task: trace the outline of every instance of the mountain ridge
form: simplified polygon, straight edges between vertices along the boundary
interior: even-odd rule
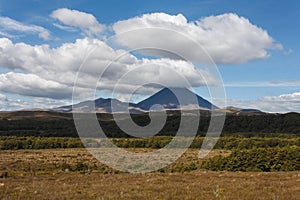
[[[125,112],[129,111],[131,113],[140,113],[147,112],[151,110],[159,111],[164,110],[181,110],[179,109],[188,110],[198,109],[205,110],[215,110],[219,108],[200,96],[186,88],[164,88],[160,90],[152,95],[137,103],[128,102],[124,102],[117,99],[111,98],[99,98],[95,100],[89,100],[85,101],[72,105],[63,106],[51,109],[48,111],[63,112],[102,112],[106,113]],[[176,94],[180,98],[181,102],[177,99]]]

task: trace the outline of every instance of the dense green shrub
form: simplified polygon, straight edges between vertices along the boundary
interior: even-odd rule
[[[80,148],[84,147],[82,140],[78,138],[64,137],[35,137],[27,136],[29,137],[6,136],[0,136],[0,149],[35,149],[58,148]],[[265,148],[272,147],[272,148],[279,147],[300,146],[300,137],[292,138],[250,138],[228,137],[220,137],[217,142],[214,148],[217,149],[226,149],[230,150],[239,149]],[[112,138],[111,141],[117,146],[123,148],[162,148],[170,143],[173,137],[169,136],[154,136],[156,137],[144,138]],[[100,147],[104,147],[103,139],[87,138],[83,138],[85,147],[93,148]],[[196,137],[190,146],[190,148],[199,148],[200,150],[204,138],[202,137]]]
[[[300,170],[300,147],[292,146],[293,147],[277,148],[256,148],[249,150],[235,150],[231,155],[227,157],[217,156],[203,162],[202,168],[215,171],[221,171],[225,170],[230,171],[262,171],[266,172],[275,171],[293,171]]]
[[[80,139],[79,138],[75,138],[49,137],[50,138],[44,137],[25,137],[7,136],[9,137],[2,136],[4,137],[0,137],[0,149],[2,150],[15,149],[15,150],[20,149],[39,149],[60,148],[80,148],[84,147]]]

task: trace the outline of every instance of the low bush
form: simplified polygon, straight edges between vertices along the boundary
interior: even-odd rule
[[[261,171],[265,172],[276,171],[296,171],[300,170],[300,148],[296,146],[291,147],[277,148],[255,148],[248,150],[236,150],[232,152],[232,154],[227,157],[217,156],[203,162],[201,167],[205,169],[216,171],[224,171],[222,170],[231,171]]]

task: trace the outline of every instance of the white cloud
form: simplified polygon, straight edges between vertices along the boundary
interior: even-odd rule
[[[45,40],[49,40],[50,38],[50,33],[47,31],[42,31],[44,32],[40,32],[38,35],[39,37]]]
[[[54,26],[65,31],[71,32],[75,32],[78,30],[76,28],[68,26],[62,25],[57,23],[53,23]]]
[[[19,73],[9,72],[5,74],[0,74],[0,90],[4,92],[6,92],[29,96],[46,97],[55,99],[70,98],[72,93],[72,88],[66,86],[57,82],[43,79],[36,75],[32,74],[25,74]]]
[[[300,92],[294,92],[296,93],[288,94],[284,94],[277,96],[268,96],[263,98],[263,100],[271,101],[284,102],[289,101],[298,102],[299,104],[300,100]],[[300,105],[299,106],[300,108]]]
[[[50,16],[55,19],[59,20],[62,23],[69,26],[73,27],[77,27],[81,29],[86,35],[90,37],[94,36],[98,36],[105,30],[105,26],[99,23],[95,17],[91,14],[75,10],[71,10],[66,8],[62,8],[56,10],[52,12]],[[66,30],[66,26],[59,26],[56,24],[57,27]]]
[[[119,92],[123,94],[129,93],[131,89],[146,82],[160,82],[166,85],[173,86],[182,86],[185,84],[180,77],[173,76],[171,72],[176,72],[186,78],[192,86],[199,86],[207,84],[216,84],[217,82],[208,71],[198,69],[192,64],[182,60],[158,59],[139,59],[123,50],[114,50],[105,43],[97,39],[86,38],[84,39],[78,39],[73,43],[66,43],[59,47],[55,48],[51,48],[47,45],[38,45],[34,46],[23,43],[14,43],[8,39],[4,38],[0,38],[0,67],[15,70],[20,70],[24,72],[16,73],[11,72],[0,75],[0,90],[9,93],[15,93],[20,95],[46,97],[58,99],[61,98],[70,98],[72,88],[79,68],[86,55],[92,50],[94,50],[87,59],[79,79],[83,91],[86,88],[93,88],[99,77],[100,73],[104,72],[99,83],[100,89],[112,91],[117,81],[121,79],[124,74],[127,74],[126,78],[121,82]],[[108,64],[111,64],[108,68]]]
[[[16,32],[30,34],[36,34],[41,38],[45,40],[49,40],[50,38],[50,34],[48,30],[40,26],[39,26],[28,24],[23,23],[12,19],[8,17],[0,17],[0,35],[2,35],[6,37],[14,37],[16,33]]]
[[[7,98],[6,97],[6,96],[0,93],[0,99],[1,101]]]
[[[96,36],[101,36],[106,27],[99,23],[93,15],[79,11],[63,8],[53,11],[51,16],[60,22],[53,25],[67,31],[81,30],[88,38],[78,39],[72,43],[66,43],[53,49],[48,45],[31,45],[24,43],[13,43],[9,38],[0,38],[0,68],[4,68],[15,72],[0,73],[0,91],[7,93],[33,97],[32,102],[22,99],[14,99],[1,95],[2,107],[6,101],[6,108],[20,108],[41,107],[43,98],[53,104],[64,102],[59,99],[70,99],[76,74],[82,62],[89,53],[94,50],[90,57],[86,60],[84,72],[78,79],[82,80],[80,86],[83,93],[89,88],[95,87],[91,84],[100,78],[97,75],[104,71],[109,63],[111,65],[102,76],[99,83],[99,88],[109,92],[113,90],[117,81],[126,73],[126,77],[121,83],[117,96],[124,98],[133,88],[146,82],[159,82],[172,87],[185,85],[180,78],[172,75],[173,71],[183,75],[193,87],[218,84],[209,71],[195,67],[192,63],[181,60],[167,52],[148,50],[139,53],[151,55],[158,55],[162,57],[157,59],[146,58],[142,59],[131,54],[127,54],[124,49],[114,49],[104,42],[98,39],[92,39]],[[269,57],[269,49],[282,49],[281,45],[275,43],[274,39],[263,29],[251,23],[248,19],[230,13],[217,16],[212,16],[189,22],[182,14],[170,15],[163,13],[153,13],[117,22],[113,26],[115,37],[120,44],[132,48],[143,46],[150,47],[154,46],[163,49],[168,49],[194,62],[206,62],[208,58],[205,54],[193,41],[197,42],[205,48],[216,63],[225,63],[236,64]],[[248,101],[229,100],[229,104],[239,107],[251,108],[258,108],[264,111],[275,112],[300,111],[298,93],[269,97],[264,97],[258,100]],[[49,39],[50,35],[49,31],[39,26],[29,25],[4,17],[0,17],[0,35],[7,37],[15,37],[17,33],[26,33],[35,34],[44,39]],[[150,86],[140,90],[138,94],[145,95],[150,94],[156,89]],[[124,32],[134,30],[133,34]],[[114,59],[121,57],[118,61]]]
[[[120,21],[112,25],[115,32],[117,41],[122,45],[132,48],[137,48],[141,46],[152,47],[153,45],[165,49],[171,49],[180,55],[186,55],[191,61],[206,62],[208,58],[202,49],[190,40],[191,39],[199,43],[209,54],[216,63],[225,63],[227,64],[242,63],[257,59],[267,58],[269,56],[268,49],[282,49],[281,44],[276,44],[271,36],[263,29],[254,25],[247,19],[231,13],[215,16],[206,17],[196,21],[188,22],[186,18],[181,14],[175,15],[170,15],[163,13],[152,13]]]
[[[227,105],[236,107],[245,108],[253,108],[261,110],[267,112],[279,113],[294,112],[300,112],[300,92],[295,92],[297,93],[288,94],[284,94],[277,96],[266,96],[256,100],[243,100],[245,101],[240,100],[228,99],[227,101]]]
[[[8,38],[12,38],[17,37],[15,35],[11,35],[11,34],[0,31],[0,35]]]
[[[171,87],[180,87],[184,86],[187,82],[193,86],[201,86],[206,85],[206,81],[210,85],[218,84],[218,82],[213,78],[209,72],[202,69],[196,69],[194,65],[185,61],[181,60],[174,60],[164,58],[160,59],[145,59],[139,60],[135,63],[131,65],[127,65],[128,69],[126,72],[127,73],[125,77],[117,77],[124,79],[120,83],[131,85],[142,85],[146,82],[159,83]]]
[[[0,95],[0,111],[7,111],[32,109],[46,109],[58,107],[64,105],[70,105],[71,101],[53,99],[51,98],[40,98],[36,97],[30,98],[23,98],[22,96],[16,95],[12,96],[8,96],[3,99],[1,97],[1,93]]]
[[[300,87],[300,80],[273,80],[269,81],[265,81],[247,82],[237,82],[227,83],[226,82],[225,87],[257,87],[255,88],[262,87]]]

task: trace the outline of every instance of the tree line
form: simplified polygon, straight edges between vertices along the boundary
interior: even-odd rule
[[[226,118],[222,134],[223,136],[230,135],[240,135],[250,137],[263,137],[285,135],[300,135],[300,114],[296,113],[290,113],[286,114],[271,114],[248,116],[247,115],[241,116],[232,115],[226,116]],[[13,120],[8,120],[4,118],[0,119],[0,136],[29,136],[52,137],[78,137],[74,121],[70,119],[55,118],[46,120],[32,117],[34,118],[29,118]],[[99,119],[99,123],[101,126],[107,137],[114,138],[130,138],[131,136],[125,133],[119,128],[114,120],[105,120]],[[167,121],[161,131],[156,135],[161,136],[175,136],[180,124],[180,115],[179,113],[167,116]],[[198,136],[205,136],[210,122],[210,116],[201,116],[197,133]],[[148,115],[143,114],[137,115],[132,115],[132,119],[139,125],[144,126],[151,122]],[[88,137],[98,137],[98,135],[87,131],[84,136]],[[87,129],[88,131],[88,123],[87,125]]]
[[[103,147],[107,144],[103,141],[105,140],[90,138],[84,138],[81,140],[80,138],[62,137],[37,137],[29,136],[25,137],[9,136],[0,136],[0,150],[19,149],[39,149],[62,148],[79,148],[88,147],[92,148]],[[264,148],[279,148],[293,146],[300,146],[300,137],[294,138],[242,138],[229,136],[225,136],[218,139],[214,149],[239,150],[245,149]],[[156,136],[149,138],[111,138],[112,143],[119,147],[124,148],[162,148],[171,142],[173,137],[169,136]],[[200,149],[204,139],[203,137],[196,137],[190,146],[190,148],[198,148]]]

